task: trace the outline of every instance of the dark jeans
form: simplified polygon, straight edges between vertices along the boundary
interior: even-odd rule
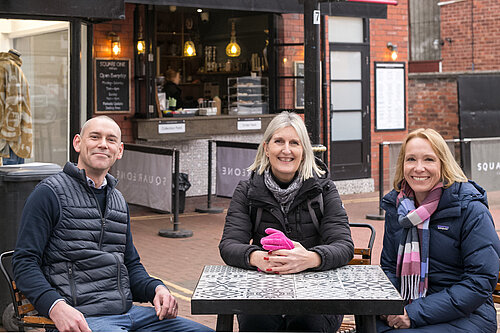
[[[343,315],[244,315],[242,314],[237,316],[239,325],[239,331],[244,332],[259,332],[283,331],[294,332],[329,332],[333,333],[337,331],[341,324],[343,319]]]
[[[3,161],[3,165],[9,165],[20,164],[24,164],[24,158],[21,158],[16,155],[9,146],[10,156],[11,157],[6,158],[4,157],[2,161]]]

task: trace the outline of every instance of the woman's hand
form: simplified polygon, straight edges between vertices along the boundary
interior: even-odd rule
[[[250,253],[249,261],[251,265],[256,267],[260,270],[267,273],[274,273],[273,271],[273,267],[280,264],[278,262],[272,263],[269,260],[271,256],[267,251],[262,251],[258,250]]]
[[[289,274],[301,272],[310,268],[318,267],[321,263],[321,258],[319,254],[313,251],[309,251],[303,247],[300,243],[293,241],[295,248],[290,250],[278,250],[270,252],[267,256],[269,264],[267,269],[271,269],[270,273],[281,274]]]
[[[405,308],[404,310],[404,314],[402,315],[391,315],[387,316],[387,324],[392,327],[396,329],[410,328],[411,324],[411,322],[406,310]]]

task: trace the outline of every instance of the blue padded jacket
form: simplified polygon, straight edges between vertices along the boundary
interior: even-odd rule
[[[492,299],[492,292],[497,282],[499,268],[500,242],[496,233],[492,217],[488,209],[486,193],[481,187],[472,181],[465,183],[455,183],[444,190],[437,209],[431,217],[429,226],[430,234],[428,295],[424,298],[417,299],[405,307],[413,328],[442,323],[450,323],[450,331],[456,331],[458,327],[469,332],[496,332],[496,313]],[[398,222],[396,206],[397,191],[393,190],[383,198],[381,206],[386,211],[385,230],[381,260],[381,266],[394,285],[399,290],[400,282],[396,275],[396,259],[402,229]]]

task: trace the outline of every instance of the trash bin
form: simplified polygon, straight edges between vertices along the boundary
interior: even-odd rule
[[[36,185],[43,179],[61,171],[61,166],[51,163],[27,163],[25,164],[0,166],[0,230],[2,230],[0,237],[0,253],[14,249],[17,237],[18,229],[23,208],[26,200]],[[11,301],[9,291],[5,279],[0,278],[0,314],[2,314],[7,306]]]
[[[189,182],[189,178],[188,174],[184,173],[179,173],[179,178],[178,176],[179,182],[179,213],[183,213],[185,208],[185,201],[186,191],[191,187],[191,183]],[[175,183],[174,185],[175,174],[173,174],[172,177],[172,212],[174,208],[174,202],[175,196],[174,198]]]

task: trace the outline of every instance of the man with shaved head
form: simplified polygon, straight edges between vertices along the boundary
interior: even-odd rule
[[[107,172],[123,152],[120,127],[113,119],[106,116],[100,116],[88,120],[73,140],[73,147],[79,154],[77,165],[68,162],[60,173],[45,179],[36,187],[25,204],[13,261],[14,274],[17,285],[41,314],[51,318],[59,331],[211,331],[208,327],[177,316],[178,303],[162,282],[149,276],[142,264],[132,241],[128,206],[122,195],[116,188],[117,180]],[[131,302],[151,302],[155,307],[137,306]]]

